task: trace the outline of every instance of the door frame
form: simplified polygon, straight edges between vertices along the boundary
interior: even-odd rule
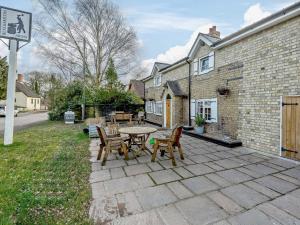
[[[300,97],[300,95],[285,95],[283,96],[284,95],[280,96],[280,145],[279,147],[280,157],[282,157],[289,160],[293,160],[294,159],[289,159],[282,156],[282,138],[283,134],[282,136],[283,128],[283,106],[282,108],[283,98],[286,97]]]
[[[168,94],[165,94],[164,99],[164,126],[166,129],[166,104],[167,96]],[[171,98],[169,99],[170,101],[170,129],[172,129],[172,110],[173,112],[172,106],[172,96],[169,94],[170,96]]]

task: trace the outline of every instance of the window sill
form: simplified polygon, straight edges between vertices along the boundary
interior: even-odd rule
[[[202,75],[210,72],[214,70],[213,68],[211,69],[210,69],[203,71],[200,72],[199,75]]]

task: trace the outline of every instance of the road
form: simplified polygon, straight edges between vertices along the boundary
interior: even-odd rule
[[[43,112],[44,113],[20,113],[19,112],[18,117],[15,117],[14,126],[14,130],[19,130],[23,128],[30,127],[31,125],[45,121],[48,119],[48,114],[47,112]],[[0,134],[2,135],[4,132],[5,117],[0,117]]]

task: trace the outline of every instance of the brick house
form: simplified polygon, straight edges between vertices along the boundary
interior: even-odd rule
[[[188,55],[184,58],[170,65],[155,62],[151,75],[143,80],[145,84],[145,92],[147,119],[152,122],[171,128],[175,124],[193,124],[193,120],[196,113],[202,114],[207,120],[206,132],[220,132],[233,138],[241,140],[243,145],[257,150],[300,159],[300,154],[293,151],[300,151],[300,28],[300,3],[298,2],[276,13],[221,39],[216,27],[212,27],[207,34],[199,34]],[[164,65],[160,67],[156,65]]]

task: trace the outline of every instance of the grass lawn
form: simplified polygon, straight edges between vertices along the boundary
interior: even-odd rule
[[[14,144],[8,147],[4,146],[2,136],[0,142],[0,224],[90,224],[88,217],[88,210],[91,193],[88,180],[90,172],[89,153],[88,149],[89,141],[88,137],[83,134],[81,125],[66,125],[60,122],[46,122],[34,127],[15,133],[14,140]]]

